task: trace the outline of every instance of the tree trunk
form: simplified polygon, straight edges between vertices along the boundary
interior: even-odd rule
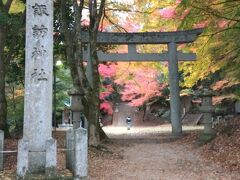
[[[83,5],[84,0],[78,1],[74,1],[73,5],[74,13],[74,17],[75,21],[73,30],[69,30],[69,26],[68,21],[66,15],[66,0],[61,0],[61,10],[62,26],[61,30],[65,37],[67,47],[66,51],[70,69],[74,87],[80,91],[85,93],[85,97],[83,99],[84,109],[83,111],[89,123],[89,145],[98,146],[100,142],[100,138],[105,138],[106,136],[104,132],[100,126],[99,119],[99,89],[100,83],[98,71],[98,62],[96,50],[96,31],[93,32],[92,40],[90,44],[91,62],[90,61],[91,66],[94,70],[91,75],[94,83],[89,82],[86,76],[86,72],[85,67],[83,64],[83,58],[82,49],[81,34],[82,28],[80,23],[81,21]],[[91,83],[95,85],[91,88]]]
[[[99,115],[99,111],[96,107],[100,106],[97,104],[99,104],[98,100],[96,96],[96,93],[92,92],[89,92],[88,99],[89,105],[89,109],[91,109],[92,110],[88,112],[87,118],[89,122],[89,145],[91,145],[95,146],[99,145],[100,141],[100,137],[98,132],[98,128],[96,119],[98,119]]]
[[[5,29],[1,27],[0,30],[0,129],[4,130],[6,132],[9,130],[6,128],[7,114],[7,104],[5,92],[5,83],[6,69],[4,59],[4,53],[5,39],[6,35],[4,30]],[[7,132],[6,134],[8,134]]]

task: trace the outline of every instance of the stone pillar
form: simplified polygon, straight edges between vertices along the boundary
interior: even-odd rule
[[[88,139],[87,130],[83,128],[79,128],[74,131],[75,142],[74,153],[74,177],[79,179],[83,180],[87,179],[88,173]]]
[[[172,127],[172,133],[177,136],[182,134],[182,127],[180,115],[180,107],[181,107],[180,103],[179,84],[178,66],[177,51],[177,44],[173,42],[172,42],[168,44],[168,51],[169,59],[168,63],[169,73],[170,95],[170,107],[171,115],[170,115]]]
[[[66,168],[70,170],[72,172],[73,172],[74,160],[74,132],[72,128],[68,130],[66,134],[66,150],[67,148],[66,155]]]
[[[212,113],[214,112],[214,108],[212,104],[212,97],[214,94],[211,90],[207,89],[204,89],[199,95],[202,99],[202,106],[201,104],[200,110],[203,114],[203,120],[202,122],[204,126],[204,134],[214,134],[214,130],[212,128]]]
[[[27,172],[29,168],[28,166],[30,165],[28,164],[29,158],[29,142],[26,140],[22,139],[18,142],[18,146],[17,163],[17,176],[18,178],[16,179],[20,179],[25,177]]]
[[[46,162],[46,145],[48,140],[52,138],[52,97],[53,75],[53,0],[26,0],[26,48],[25,67],[25,85],[24,108],[24,118],[23,139],[29,141],[28,145],[29,151],[29,158],[25,160],[28,161],[28,173],[40,173],[45,172]],[[23,149],[23,145],[18,147]],[[56,156],[56,153],[51,155]],[[56,164],[52,166],[56,166]]]
[[[0,130],[0,152],[1,150],[0,155],[0,171],[2,171],[4,167],[3,157],[4,145],[4,131]]]
[[[73,129],[76,129],[80,127],[81,116],[81,112],[83,109],[82,99],[84,95],[85,94],[81,92],[76,90],[73,90],[69,92],[68,93],[71,99],[71,105],[70,109],[72,113],[72,119],[73,125]]]

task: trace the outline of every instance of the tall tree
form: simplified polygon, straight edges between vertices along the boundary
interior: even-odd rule
[[[99,122],[99,115],[100,103],[99,99],[100,87],[100,78],[98,70],[99,60],[98,62],[97,50],[98,46],[97,45],[97,35],[99,28],[100,21],[101,21],[105,5],[105,0],[102,0],[98,8],[97,1],[98,0],[90,0],[89,3],[90,20],[89,33],[89,42],[90,58],[88,61],[88,65],[92,70],[89,75],[92,77],[92,82],[90,82],[90,88],[88,88],[87,96],[90,110],[88,114],[90,125],[89,129],[90,137],[89,141],[93,143],[93,144],[97,144],[100,140],[100,136],[99,132],[101,132],[101,128]]]
[[[102,18],[103,13],[105,4],[105,0],[101,0],[99,5],[96,0],[91,0],[87,2],[83,0],[74,0],[71,2],[65,0],[61,0],[61,32],[63,33],[66,45],[66,55],[69,65],[71,71],[71,75],[73,80],[73,84],[76,89],[84,94],[83,100],[84,106],[84,112],[89,122],[89,144],[96,146],[100,143],[100,139],[107,137],[103,131],[100,126],[99,121],[99,95],[100,83],[98,69],[98,63],[99,65],[97,54],[97,33],[99,29],[99,25]],[[90,19],[90,24],[88,28],[89,36],[89,44],[87,45],[90,51],[90,59],[88,60],[87,67],[84,65],[83,58],[83,53],[82,51],[84,46],[82,42],[82,32],[83,30],[82,19],[84,7],[85,8],[89,9]],[[74,8],[71,11],[71,5]],[[87,74],[87,69],[90,70]]]
[[[8,0],[6,1],[0,0],[0,129],[4,129],[6,133],[7,134],[8,134],[7,121],[7,105],[5,87],[5,80],[7,72],[8,67],[10,63],[10,60],[12,60],[14,52],[14,47],[16,46],[15,39],[17,36],[16,29],[20,27],[18,26],[13,26],[16,25],[16,18],[12,18],[11,16],[10,9],[13,3],[13,0]],[[21,26],[23,23],[23,19],[19,20],[18,18],[18,23],[20,22]]]

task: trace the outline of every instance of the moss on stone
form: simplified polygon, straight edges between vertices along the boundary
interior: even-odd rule
[[[58,175],[56,173],[54,174],[50,173],[52,174],[48,174],[46,171],[46,174],[28,174],[24,177],[16,177],[17,180],[74,180],[74,177],[70,176]]]
[[[216,136],[216,134],[214,133],[202,133],[199,138],[199,145],[203,145],[208,143],[212,141]]]

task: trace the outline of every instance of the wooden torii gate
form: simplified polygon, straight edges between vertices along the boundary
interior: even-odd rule
[[[180,101],[179,86],[178,65],[178,61],[191,61],[196,60],[196,54],[192,53],[184,53],[180,51],[177,51],[177,44],[189,43],[194,42],[201,33],[202,33],[203,29],[195,29],[193,30],[170,32],[155,32],[133,33],[119,33],[99,32],[97,38],[97,44],[103,44],[128,45],[128,53],[111,53],[107,54],[100,51],[98,53],[98,57],[100,62],[109,61],[168,61],[169,74],[170,94],[170,105],[171,115],[172,133],[177,136],[182,134],[182,125],[180,117]],[[168,44],[168,51],[161,53],[138,53],[136,50],[136,46],[142,44]],[[89,43],[89,34],[85,32],[82,35],[82,39],[83,43]],[[84,59],[90,60],[89,53],[88,49],[84,51]]]

